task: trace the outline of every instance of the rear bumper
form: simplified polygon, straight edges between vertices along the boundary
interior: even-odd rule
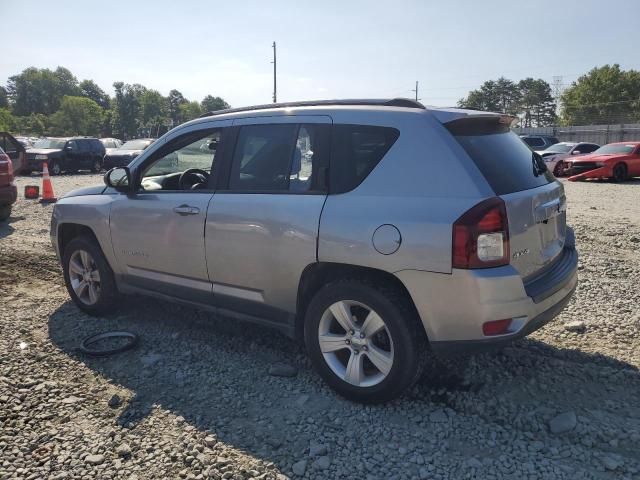
[[[10,205],[16,202],[17,198],[17,186],[9,184],[11,185],[0,187],[0,205]]]
[[[525,285],[517,271],[511,265],[481,270],[453,270],[451,274],[441,274],[413,271],[402,271],[395,274],[406,287],[413,299],[433,349],[438,353],[446,356],[493,349],[523,337],[540,328],[554,318],[568,303],[577,285],[578,279],[577,270],[578,256],[573,246],[567,246],[557,261],[539,277]],[[495,336],[484,336],[482,329],[484,322],[513,318],[509,333]]]

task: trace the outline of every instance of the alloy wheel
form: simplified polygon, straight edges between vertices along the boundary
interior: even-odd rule
[[[76,295],[80,301],[87,305],[93,305],[99,300],[101,291],[100,274],[94,259],[91,254],[84,250],[77,250],[71,256],[69,262],[69,277],[71,285]]]
[[[335,303],[326,309],[321,318],[318,329],[318,340],[321,352],[327,364],[334,374],[349,384],[360,387],[370,387],[378,384],[384,380],[390,372],[394,362],[394,350],[392,338],[385,322],[373,309],[362,303],[349,300],[343,300]]]

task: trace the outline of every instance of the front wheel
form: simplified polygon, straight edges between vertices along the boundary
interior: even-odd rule
[[[351,400],[367,403],[385,402],[398,396],[419,378],[421,362],[424,346],[424,335],[420,332],[415,310],[403,293],[357,280],[345,280],[328,284],[317,293],[308,307],[305,319],[305,343],[314,367],[328,384],[341,395]]]
[[[118,293],[113,273],[99,246],[93,238],[86,236],[82,236],[72,239],[64,250],[63,259],[63,268],[65,283],[70,296],[80,309],[91,315],[100,315],[106,313],[115,307]]]
[[[51,161],[49,164],[49,171],[51,175],[60,175],[62,172],[62,168],[59,161]]]
[[[620,163],[616,165],[615,166],[613,170],[613,177],[614,181],[618,182],[622,182],[627,179],[627,168],[625,164],[624,163]]]
[[[559,161],[554,168],[553,173],[555,177],[559,177],[562,176],[564,168],[564,163],[561,161]]]

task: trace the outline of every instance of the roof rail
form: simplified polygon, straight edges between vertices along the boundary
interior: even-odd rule
[[[313,106],[379,106],[400,107],[425,109],[425,106],[420,102],[406,98],[395,98],[391,99],[353,99],[331,100],[302,101],[294,102],[276,103],[227,109],[208,112],[201,115],[200,118],[225,114],[257,110],[262,110],[276,108],[287,108]]]

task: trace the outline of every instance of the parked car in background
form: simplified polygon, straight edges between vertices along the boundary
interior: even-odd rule
[[[520,137],[531,149],[536,151],[545,149],[554,144],[558,143],[559,141],[556,137],[544,135],[520,135]]]
[[[14,174],[20,173],[26,165],[26,149],[19,140],[7,132],[0,132],[0,147],[11,160]]]
[[[74,172],[80,170],[90,170],[98,173],[102,168],[102,164],[105,153],[105,148],[98,138],[82,137],[74,138],[48,138],[42,139],[35,143],[33,147],[27,150],[27,164],[26,169],[29,173],[33,170],[41,171],[43,163],[47,163],[50,175],[58,175],[64,172]]]
[[[103,166],[106,171],[114,167],[122,166],[126,166],[154,142],[154,139],[148,138],[129,140],[117,149],[110,152],[104,157]]]
[[[460,109],[429,109],[409,99],[302,102],[231,110],[205,116],[170,131],[125,167],[112,168],[104,177],[105,185],[72,192],[55,203],[50,231],[70,297],[84,311],[95,316],[121,304],[117,298],[120,293],[141,293],[208,309],[232,321],[245,320],[277,328],[305,346],[315,368],[330,386],[349,399],[379,403],[396,397],[419,379],[427,348],[446,356],[498,347],[529,334],[553,319],[569,301],[577,285],[577,256],[572,229],[567,226],[564,188],[510,128],[514,117]]]
[[[563,175],[564,168],[564,164],[563,160],[568,158],[575,157],[591,153],[600,148],[600,145],[586,142],[560,142],[550,146],[544,150],[537,150],[536,152],[541,155],[548,169],[553,172],[556,177]]]
[[[11,215],[12,206],[15,202],[17,198],[17,188],[14,179],[13,162],[0,146],[0,221],[6,220]]]
[[[591,178],[610,178],[616,181],[620,182],[632,177],[636,177],[640,176],[640,142],[619,142],[605,145],[596,150],[592,154],[581,156],[575,159],[566,159],[566,173],[571,176],[568,180],[573,181]]]
[[[100,140],[101,142],[105,148],[105,155],[108,155],[117,149],[121,147],[123,143],[120,139],[114,138],[101,138]]]
[[[31,138],[27,137],[17,136],[19,137],[15,137],[17,141],[21,144],[26,148],[30,148],[33,144],[34,143]]]

